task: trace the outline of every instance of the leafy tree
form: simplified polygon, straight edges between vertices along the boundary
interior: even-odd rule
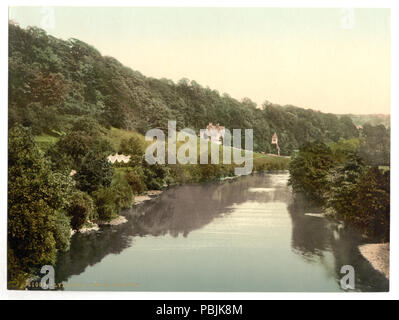
[[[113,218],[117,216],[118,212],[118,208],[116,202],[116,195],[114,191],[110,188],[101,188],[97,190],[92,194],[97,210],[99,219],[103,221],[109,221]]]
[[[341,139],[337,142],[331,143],[329,146],[334,154],[334,158],[338,164],[343,164],[348,160],[352,160],[358,157],[354,156],[359,153],[358,152],[360,146],[361,140],[358,138],[355,138],[351,139]]]
[[[68,209],[68,215],[72,218],[70,223],[73,230],[78,230],[82,228],[86,222],[90,219],[96,219],[96,212],[94,206],[93,200],[88,194],[83,192],[78,191],[75,192],[72,200]]]
[[[126,209],[131,207],[132,206],[134,197],[133,192],[130,186],[125,178],[123,174],[117,174],[114,178],[111,185],[111,189],[112,189],[115,195],[115,204],[118,212],[119,212],[123,209]]]
[[[90,151],[91,141],[90,137],[80,132],[71,132],[64,136],[53,146],[48,150],[48,154],[54,163],[54,167],[58,169],[66,169],[66,171],[70,171],[72,169],[76,170],[80,167],[84,157]]]
[[[130,187],[131,188],[134,195],[138,195],[146,191],[146,186],[137,173],[132,170],[128,170],[130,171],[126,172],[125,178]]]
[[[82,162],[80,169],[74,177],[77,182],[77,185],[79,189],[86,192],[91,193],[96,190],[103,187],[109,187],[111,183],[114,172],[114,170],[111,164],[108,160],[106,156],[93,152],[87,153]]]
[[[317,204],[324,206],[327,212],[334,213],[335,217],[345,221],[357,227],[363,232],[380,240],[389,240],[390,210],[390,180],[389,171],[383,172],[377,167],[366,167],[362,158],[358,156],[359,141],[351,140],[332,144],[332,150],[323,144],[317,143],[305,145],[290,163],[290,179],[294,192],[304,193],[308,199],[315,200]]]
[[[81,165],[85,156],[90,152],[107,155],[113,150],[108,140],[102,137],[95,124],[88,122],[88,127],[80,131],[70,131],[64,136],[53,146],[49,149],[47,153],[53,162],[53,167],[58,170],[65,170],[69,173],[73,169],[79,171]],[[75,123],[75,128],[80,128],[84,124],[79,122]]]
[[[12,24],[9,27],[10,48],[9,53],[10,90],[9,115],[10,127],[18,123],[22,123],[33,128],[37,134],[42,132],[73,127],[73,131],[85,131],[83,120],[76,130],[75,122],[76,116],[84,118],[90,117],[95,119],[105,128],[114,127],[132,129],[144,134],[150,128],[167,129],[167,120],[177,120],[178,131],[187,126],[197,130],[204,128],[210,122],[219,123],[227,128],[254,129],[254,143],[255,151],[271,152],[275,150],[269,141],[275,130],[280,137],[281,155],[289,155],[304,143],[319,140],[325,143],[335,142],[342,138],[357,138],[359,133],[349,117],[326,114],[308,109],[302,109],[290,105],[284,106],[266,102],[259,108],[248,98],[238,101],[230,96],[202,86],[194,81],[183,79],[176,84],[171,80],[149,78],[124,66],[113,57],[104,57],[93,47],[76,39],[65,41],[49,36],[44,31],[37,28],[22,29]]]
[[[390,130],[383,126],[384,125],[372,126],[366,123],[363,127],[362,132],[363,143],[361,145],[359,151],[359,156],[363,158],[368,165],[376,166],[381,165],[390,165]]]
[[[54,263],[56,255],[57,248],[66,249],[69,244],[69,229],[64,228],[67,223],[63,210],[66,204],[64,199],[68,198],[63,187],[59,182],[58,177],[52,173],[49,166],[36,146],[29,130],[20,126],[16,126],[9,131],[8,186],[8,247],[11,252],[9,269],[15,267],[19,274],[29,274],[33,268],[50,263]],[[19,276],[11,272],[9,276],[9,285],[15,285],[14,278]]]
[[[119,152],[123,154],[130,155],[131,157],[129,163],[129,165],[133,167],[137,166],[141,164],[143,160],[143,156],[145,151],[143,142],[141,141],[139,137],[135,136],[134,136],[129,139],[130,140],[124,139],[123,138],[120,144]]]
[[[353,205],[353,199],[357,196],[359,180],[365,169],[364,165],[361,159],[352,153],[351,155],[347,155],[345,163],[334,168],[330,171],[327,182],[329,186],[328,194],[326,195],[327,199],[326,207],[333,209],[337,217],[344,220],[349,221],[358,215],[358,208]]]
[[[142,177],[144,177],[144,181],[147,188],[147,189],[152,190],[159,190],[163,188],[166,182],[167,177],[169,172],[169,169],[165,166],[155,163],[157,164],[150,165],[145,161],[143,161],[142,169],[142,173],[143,171]]]
[[[76,120],[73,125],[71,129],[72,132],[80,132],[85,134],[91,137],[101,137],[105,132],[104,128],[100,125],[98,121],[91,116],[83,116]]]
[[[386,241],[389,241],[390,211],[390,171],[383,173],[376,167],[370,167],[360,178],[356,190],[356,197],[354,197],[353,202],[354,207],[357,208],[357,215],[352,218],[354,224],[360,227],[372,236],[377,236]]]
[[[65,211],[55,211],[55,219],[53,231],[54,238],[56,245],[56,249],[62,251],[68,251],[70,246],[70,228],[71,230],[70,223],[70,218],[67,216]]]
[[[144,153],[144,145],[140,138],[136,136],[134,136],[129,139],[122,139],[120,145],[119,152],[122,153],[133,155],[142,156]]]
[[[97,210],[99,219],[105,221],[109,221],[113,218],[123,209],[130,208],[133,203],[133,194],[132,190],[126,180],[122,174],[117,174],[114,178],[111,185],[108,187],[104,187],[100,188],[92,193],[93,199],[95,203]]]
[[[304,145],[294,157],[291,162],[289,167],[290,175],[290,179],[289,181],[293,188],[294,192],[304,193],[308,198],[319,204],[323,204],[325,200],[325,196],[324,195],[328,188],[327,180],[327,176],[334,165],[334,158],[331,149],[323,143],[318,142]]]

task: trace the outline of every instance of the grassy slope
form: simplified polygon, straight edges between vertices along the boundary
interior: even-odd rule
[[[287,169],[290,159],[287,157],[280,157],[268,155],[266,154],[254,153],[254,171],[266,171],[276,169]],[[146,142],[144,136],[134,131],[125,130],[123,129],[112,128],[106,131],[106,137],[110,142],[113,148],[117,151],[119,148],[120,144],[123,139],[128,139],[134,136],[139,137],[147,146],[151,142]],[[46,135],[35,136],[35,140],[42,151],[46,151],[51,145],[57,142],[59,138],[54,136]],[[179,142],[176,148],[178,148],[184,142]],[[220,159],[222,162],[222,149],[220,152]],[[121,170],[117,170],[123,172],[126,170],[121,168]]]
[[[42,135],[36,136],[35,137],[35,141],[38,146],[43,152],[47,151],[49,147],[57,142],[59,138],[57,137],[45,134]]]
[[[274,167],[277,165],[281,167],[281,169],[285,169],[288,165],[290,158],[286,157],[280,157],[262,154],[254,152],[254,167],[256,171],[256,169],[263,170],[268,170],[268,167]],[[107,137],[116,151],[118,148],[122,139],[127,139],[133,136],[137,136],[144,142],[148,145],[151,142],[145,142],[144,136],[143,136],[136,132],[127,130],[113,128],[108,131]],[[177,143],[177,149],[182,143],[184,142]],[[222,156],[219,157],[222,159]]]

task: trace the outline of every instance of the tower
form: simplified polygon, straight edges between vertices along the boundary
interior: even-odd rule
[[[272,137],[272,142],[270,143],[275,144],[276,144],[278,156],[280,156],[280,149],[278,143],[278,137],[276,133],[276,131]]]

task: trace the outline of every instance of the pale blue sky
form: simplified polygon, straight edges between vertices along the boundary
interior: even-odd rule
[[[64,39],[77,38],[94,46],[103,54],[115,57],[124,64],[149,76],[159,78],[164,77],[177,81],[184,76],[206,86],[225,92],[238,99],[249,97],[260,105],[265,99],[280,104],[290,104],[333,113],[390,113],[390,74],[389,9],[355,9],[353,24],[349,21],[349,29],[344,26],[345,13],[340,9],[279,9],[257,8],[136,8],[54,7],[54,25],[48,25],[49,11],[39,7],[12,7],[9,16],[23,27],[31,25],[45,28],[50,34]]]

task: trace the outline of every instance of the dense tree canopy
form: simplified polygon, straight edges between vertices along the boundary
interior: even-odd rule
[[[364,159],[367,164],[372,165],[390,165],[390,129],[382,125],[373,126],[369,124],[365,124],[361,130],[361,134],[363,139],[363,143],[360,147],[359,152],[360,156]]]
[[[365,234],[384,241],[389,240],[390,212],[390,175],[389,170],[383,170],[375,166],[367,166],[360,156],[359,149],[364,146],[354,140],[346,141],[342,139],[339,143],[335,143],[330,146],[318,143],[308,144],[302,147],[290,163],[290,179],[294,192],[304,194],[308,199],[313,200],[328,213],[358,228]]]
[[[113,167],[107,159],[106,156],[91,151],[86,154],[83,160],[80,169],[75,176],[77,183],[78,188],[83,191],[90,193],[100,188],[105,187],[109,187],[111,184],[114,171]]]
[[[69,221],[65,213],[73,187],[73,181],[67,176],[52,172],[49,165],[45,160],[33,141],[33,137],[28,129],[16,125],[9,133],[8,185],[8,241],[10,258],[8,262],[13,264],[7,269],[12,273],[29,273],[33,267],[54,262],[57,249],[66,250],[69,245]],[[18,275],[9,275],[13,280],[18,279]],[[15,286],[21,285],[14,282]]]
[[[218,123],[230,129],[238,128],[243,129],[250,128],[254,129],[254,151],[276,152],[275,146],[270,143],[273,133],[277,131],[282,154],[289,155],[303,143],[318,140],[325,142],[337,141],[341,138],[358,137],[358,131],[349,117],[323,113],[290,106],[279,106],[266,101],[262,106],[258,106],[247,97],[239,101],[226,94],[221,95],[215,90],[203,87],[194,81],[183,79],[177,83],[170,80],[149,78],[124,66],[113,58],[102,56],[96,49],[85,43],[76,39],[66,41],[54,38],[38,28],[21,29],[20,27],[9,24],[9,68],[10,126],[19,123],[32,127],[35,133],[51,133],[64,131],[71,126],[72,119],[81,116],[97,119],[103,126],[132,129],[144,133],[151,128],[159,128],[167,130],[167,120],[176,120],[178,129],[189,127],[196,130],[206,127],[209,122]]]
[[[323,204],[327,185],[327,176],[331,168],[333,168],[335,161],[331,149],[323,143],[318,142],[312,144],[310,143],[303,146],[298,153],[292,160],[290,164],[290,179],[289,181],[292,186],[294,191],[303,193],[318,204]]]

